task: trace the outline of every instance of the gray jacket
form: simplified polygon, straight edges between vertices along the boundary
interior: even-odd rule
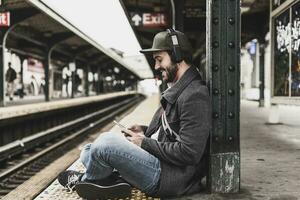
[[[199,74],[195,67],[190,67],[176,83],[176,84],[164,92],[161,99],[161,106],[155,113],[149,126],[145,130],[146,137],[142,142],[141,147],[159,159],[161,164],[162,169],[160,179],[160,184],[156,195],[163,196],[177,196],[192,193],[197,191],[202,177],[206,175],[206,171],[203,167],[207,164],[205,150],[211,124],[211,103],[207,87],[201,84],[201,79]],[[166,135],[165,131],[161,127],[157,141],[149,137],[156,132],[161,125],[161,114],[165,109],[167,120],[170,126],[180,137],[180,141],[177,141],[173,138]]]

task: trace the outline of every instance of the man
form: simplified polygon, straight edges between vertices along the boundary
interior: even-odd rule
[[[161,96],[161,106],[154,115],[149,127],[135,125],[127,129],[122,130],[126,137],[118,133],[102,133],[94,143],[86,145],[81,154],[81,160],[86,168],[86,172],[82,174],[72,171],[62,172],[59,177],[60,183],[65,186],[74,186],[78,194],[85,198],[104,198],[125,197],[130,192],[130,186],[126,182],[150,195],[157,196],[176,196],[193,193],[199,191],[201,179],[206,175],[206,159],[205,148],[211,124],[211,104],[207,88],[203,85],[198,71],[191,63],[192,59],[191,46],[186,36],[178,31],[170,29],[156,34],[151,49],[140,50],[143,53],[152,54],[155,61],[155,69],[161,71],[163,79],[171,86]]]
[[[9,97],[10,101],[14,100],[13,99],[14,87],[14,82],[16,78],[16,72],[11,66],[11,62],[9,62],[8,65],[8,69],[6,73],[6,77],[4,78],[6,78],[7,86],[7,94]]]

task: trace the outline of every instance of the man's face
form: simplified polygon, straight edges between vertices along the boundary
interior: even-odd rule
[[[159,70],[160,71],[162,75],[162,79],[168,83],[173,82],[175,82],[177,79],[177,69],[178,71],[177,65],[172,62],[170,57],[168,53],[165,51],[160,51],[162,52],[157,52],[153,53],[153,57],[155,61],[155,70]]]

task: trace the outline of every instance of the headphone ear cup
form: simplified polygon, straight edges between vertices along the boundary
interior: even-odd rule
[[[172,45],[171,58],[172,62],[177,63],[181,62],[183,60],[180,47],[179,45],[179,41],[177,40],[179,40],[175,30],[171,28],[169,29],[167,29],[167,30],[169,34],[168,34],[171,40]],[[174,38],[172,39],[173,35],[174,36],[176,37]],[[176,41],[174,43],[173,39]]]

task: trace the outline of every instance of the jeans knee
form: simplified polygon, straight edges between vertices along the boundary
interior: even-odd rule
[[[102,133],[96,140],[93,144],[97,145],[95,146],[111,147],[119,145],[120,142],[121,144],[122,139],[122,135],[120,133],[108,132],[104,132],[106,133]]]
[[[105,157],[107,153],[115,150],[119,145],[118,135],[114,133],[106,132],[100,135],[91,146],[90,148],[90,152],[93,158],[94,157],[100,157],[105,158]]]
[[[82,148],[80,156],[80,159],[82,163],[87,163],[89,159],[91,144],[90,142],[89,144],[87,144]]]

